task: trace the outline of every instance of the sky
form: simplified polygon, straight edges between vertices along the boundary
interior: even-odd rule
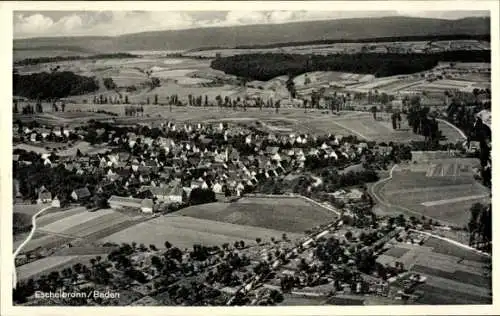
[[[82,36],[86,35],[103,36],[111,36],[149,31],[185,29],[203,27],[248,25],[255,24],[271,24],[291,22],[348,18],[378,17],[391,16],[407,16],[452,19],[475,16],[489,16],[489,11],[337,11],[14,11],[14,38],[69,36]]]

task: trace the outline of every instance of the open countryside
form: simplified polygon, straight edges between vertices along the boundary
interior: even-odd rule
[[[285,24],[173,30],[108,37],[55,37],[14,40],[13,103],[13,188],[14,304],[26,306],[275,306],[313,305],[492,304],[491,109],[491,63],[489,17],[452,20],[423,18],[389,17],[385,18],[298,22]],[[111,290],[121,294],[118,300],[87,298],[36,298],[35,291],[57,291],[63,288],[70,291]],[[373,33],[367,34],[358,27],[372,23]],[[312,27],[310,35],[298,31],[307,26]],[[206,37],[215,38],[209,48]]]

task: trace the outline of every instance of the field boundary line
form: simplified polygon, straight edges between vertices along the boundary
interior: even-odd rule
[[[381,197],[376,193],[375,187],[384,184],[393,178],[393,172],[398,166],[396,163],[391,169],[388,177],[380,180],[371,186],[370,185],[369,192],[372,196],[373,195],[378,202],[383,205],[390,208],[393,207],[403,210],[406,212],[413,214],[419,217],[423,215],[422,213],[415,211],[399,205],[395,205],[389,202],[387,202]],[[452,224],[439,219],[433,218],[435,217],[425,216],[428,218],[438,222],[445,223],[446,225],[450,225]]]
[[[345,125],[338,122],[334,120],[332,121],[335,125],[336,124],[342,128],[343,128],[355,134],[368,141],[371,140],[371,139],[362,134],[357,131],[346,126]]]
[[[462,138],[467,139],[467,137],[462,130],[458,128],[458,127],[451,123],[446,120],[440,119],[438,117],[437,121],[442,122],[449,126],[458,132]]]
[[[421,203],[421,205],[428,207],[442,205],[455,203],[468,201],[471,200],[475,200],[482,199],[489,196],[488,194],[482,194],[480,195],[465,196],[461,197],[453,198],[440,200],[428,201]]]
[[[15,259],[22,249],[32,238],[33,237],[36,230],[36,218],[43,213],[51,208],[52,208],[52,206],[48,206],[48,207],[43,208],[35,214],[32,217],[32,228],[30,233],[27,237],[24,242],[20,244],[13,254],[13,287],[15,290],[17,283],[17,272],[15,264]]]
[[[340,214],[342,213],[333,207],[322,204],[315,200],[299,194],[289,193],[291,194],[282,194],[278,195],[268,194],[246,194],[244,195],[248,197],[269,198],[299,198],[304,200],[329,211],[334,213],[339,216],[342,215]]]
[[[434,234],[413,229],[409,230],[419,233],[445,241],[465,249],[470,250],[488,257],[491,257],[491,255],[487,253],[481,251],[467,245],[451,239]],[[370,193],[381,203],[386,206],[392,207],[392,204],[386,202],[377,195],[374,189],[375,186],[381,183],[383,183],[392,179],[394,170],[397,166],[396,163],[391,169],[388,177],[380,180],[372,186],[370,188]],[[420,213],[411,210],[397,205],[395,206],[409,212],[421,215]],[[443,221],[432,218],[434,220],[441,222],[445,222]],[[432,217],[426,216],[430,218]]]
[[[448,242],[457,246],[474,252],[485,256],[489,258],[492,256],[490,254],[479,250],[467,245],[451,239],[431,233],[417,230],[413,229],[408,229],[411,231],[422,234],[427,236],[432,237]]]
[[[329,211],[334,213],[339,216],[341,216],[341,212],[340,212],[336,209],[332,207],[322,204],[310,198],[300,195],[295,195],[295,196],[299,197],[316,205]]]

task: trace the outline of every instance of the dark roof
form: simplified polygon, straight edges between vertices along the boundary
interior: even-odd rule
[[[89,197],[91,196],[91,194],[87,187],[82,188],[76,189],[74,191],[78,199]]]
[[[267,146],[266,148],[266,152],[271,154],[275,154],[278,153],[280,148],[275,146]]]
[[[41,200],[48,200],[52,199],[52,195],[51,193],[47,191],[43,191],[38,194],[38,198]]]

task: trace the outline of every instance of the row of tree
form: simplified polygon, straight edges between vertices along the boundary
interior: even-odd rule
[[[14,62],[14,66],[20,66],[35,65],[45,63],[62,62],[66,61],[85,60],[111,59],[131,58],[135,58],[140,57],[129,53],[111,53],[109,54],[99,54],[87,56],[65,56],[45,57],[29,58],[21,60]],[[58,46],[58,49],[64,49],[64,46]],[[76,48],[70,46],[69,50]]]
[[[469,244],[474,247],[479,248],[486,251],[491,251],[492,233],[492,209],[491,204],[487,205],[484,205],[480,203],[476,203],[471,206],[470,211],[470,219],[468,224],[469,240]]]
[[[125,117],[126,116],[143,116],[144,114],[144,107],[142,106],[128,106],[124,108]]]
[[[429,149],[435,147],[444,137],[439,129],[437,120],[435,115],[430,115],[430,108],[426,106],[422,106],[418,103],[410,106],[408,110],[407,116],[408,124],[412,129],[415,134],[423,135],[425,138],[425,143],[429,145]]]
[[[107,96],[100,94],[99,96],[95,95],[93,98],[93,104],[129,104],[129,100],[128,95],[124,95],[124,96],[120,93],[119,92],[118,97]]]

